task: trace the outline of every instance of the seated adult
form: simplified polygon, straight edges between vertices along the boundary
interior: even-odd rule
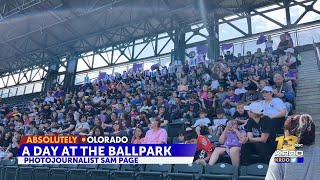
[[[251,82],[247,88],[247,92],[244,93],[242,97],[240,102],[245,104],[246,105],[247,105],[255,101],[259,101],[263,99],[263,95],[258,91],[257,90],[258,88],[256,84],[252,82],[252,84]]]
[[[200,108],[200,103],[197,102],[198,97],[196,96],[198,95],[192,95],[190,101],[187,106],[187,112],[183,114],[183,117],[186,118],[194,118],[199,116]]]
[[[293,48],[289,48],[283,51],[287,54],[286,55],[284,58],[280,58],[279,63],[280,66],[285,65],[289,67],[291,69],[297,69],[297,61],[295,57],[293,56],[294,50]]]
[[[214,147],[208,138],[204,136],[200,135],[198,136],[196,132],[192,130],[189,130],[188,132],[187,130],[184,136],[187,144],[197,144],[196,152],[194,157],[194,161],[195,163],[205,165],[209,161],[213,151]]]
[[[59,85],[58,87],[57,85],[56,90],[54,94],[54,97],[57,98],[64,97],[65,95],[64,91],[63,91]]]
[[[119,120],[115,120],[117,121],[113,122],[113,131],[109,134],[112,136],[117,136],[119,137],[128,136],[128,133],[124,130],[123,129],[123,125],[121,121]]]
[[[304,145],[296,150],[303,151],[304,156],[304,160],[303,164],[295,163],[281,164],[275,163],[274,158],[275,155],[272,156],[269,163],[269,167],[267,172],[266,179],[271,180],[282,180],[287,179],[285,180],[298,179],[319,179],[320,175],[319,167],[320,161],[320,149],[315,143],[315,125],[312,118],[309,114],[300,114],[302,115],[297,115],[287,118],[284,128],[284,133],[285,137],[291,136],[295,136],[298,138],[296,143]],[[289,145],[295,143],[289,140],[293,138],[288,138]]]
[[[55,100],[55,99],[52,93],[52,91],[48,91],[47,93],[47,97],[45,98],[44,102],[48,103],[56,101]]]
[[[295,87],[296,83],[297,77],[295,73],[289,70],[289,67],[285,65],[283,65],[282,68],[282,73],[284,74],[282,74],[284,78],[285,82],[291,82],[293,87],[294,85]]]
[[[262,90],[262,92],[264,100],[259,102],[262,105],[263,109],[263,115],[267,116],[271,118],[274,126],[277,132],[281,133],[284,123],[285,118],[287,114],[286,106],[285,105],[281,99],[277,98],[273,98],[273,91],[272,87],[268,86],[265,86]]]
[[[259,103],[255,102],[243,108],[248,111],[249,119],[247,123],[247,135],[240,138],[240,143],[242,143],[241,150],[241,162],[244,166],[249,164],[248,160],[250,155],[254,154],[258,155],[261,160],[265,163],[269,162],[271,156],[275,149],[275,136],[274,127],[269,117],[262,114],[264,107]]]
[[[286,34],[282,34],[281,36],[280,34],[280,42],[277,49],[280,55],[284,55],[285,52],[283,51],[289,48],[292,48],[293,46],[292,40],[290,41],[289,37],[288,39]]]
[[[101,96],[101,92],[99,91],[98,91],[97,90],[96,95],[92,100],[92,101],[95,106],[99,104],[101,100],[102,101],[104,98],[105,97]]]
[[[88,129],[86,130],[90,131],[90,126],[87,121],[87,115],[80,115],[79,119],[81,120],[76,124],[75,131],[77,132],[81,132],[85,129]]]
[[[181,102],[181,99],[178,97],[174,98],[175,100],[175,104],[170,105],[170,111],[169,109],[170,115],[170,120],[172,120],[177,119],[182,117],[183,113],[183,106]]]
[[[66,120],[67,122],[63,125],[62,129],[60,129],[56,132],[59,134],[69,133],[73,131],[75,128],[77,123],[76,122],[74,119],[74,118],[73,114],[69,113],[68,115],[67,113]]]
[[[19,131],[15,131],[14,134],[13,138],[12,139],[12,144],[9,145],[6,152],[8,152],[6,157],[2,160],[7,160],[13,157],[17,157],[19,149],[20,149],[20,142],[23,134],[23,130],[21,128]]]
[[[9,130],[5,130],[0,140],[0,152],[1,150],[4,151],[8,148],[11,143],[12,145],[12,132]]]
[[[154,118],[150,118],[151,124],[148,126],[150,126],[150,130],[147,131],[145,138],[145,144],[166,144],[167,142],[167,138],[168,136],[166,130],[160,127],[161,122],[160,121],[159,119]]]
[[[292,87],[292,83],[285,82],[284,79],[284,78],[281,73],[275,73],[273,79],[275,84],[272,88],[276,90],[274,96],[279,98],[284,102],[288,113],[290,113],[293,108],[293,106],[295,99],[295,95],[294,91]]]
[[[187,93],[188,93],[189,88],[188,87],[187,82],[184,78],[181,82],[181,83],[178,87],[179,96],[182,98],[185,98]]]
[[[156,115],[156,117],[160,119],[161,123],[161,125],[159,126],[164,127],[170,122],[170,115],[168,112],[167,114],[166,107],[164,104],[160,106],[158,111],[159,111]]]

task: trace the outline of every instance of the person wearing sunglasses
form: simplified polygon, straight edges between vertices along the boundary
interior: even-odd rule
[[[280,180],[303,179],[314,180],[319,179],[320,175],[319,167],[320,161],[320,148],[315,143],[315,126],[314,122],[312,118],[309,114],[299,114],[287,118],[285,122],[284,129],[285,140],[287,140],[287,144],[291,145],[297,143],[303,146],[295,149],[296,150],[303,151],[303,163],[275,163],[274,159],[275,153],[270,160],[268,169],[266,177],[267,180]],[[288,138],[291,136],[297,136],[297,142],[291,141],[294,138]]]
[[[117,120],[113,122],[112,128],[113,130],[110,135],[113,136],[117,136],[121,137],[126,136],[128,135],[126,131],[124,130],[123,129],[123,125],[121,121],[119,120]]]
[[[160,125],[161,127],[165,127],[169,122],[170,118],[170,116],[167,112],[166,110],[166,106],[163,104],[159,106],[159,109],[157,115],[156,113],[156,117],[160,119],[161,124]]]
[[[285,80],[282,74],[280,73],[275,73],[273,79],[273,80],[275,84],[273,87],[276,91],[275,90],[274,96],[281,99],[285,104],[287,109],[288,114],[289,113],[292,111],[295,100],[295,96],[296,96],[292,86],[292,82],[285,82]]]

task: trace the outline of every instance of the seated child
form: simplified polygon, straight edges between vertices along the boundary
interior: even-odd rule
[[[143,128],[139,126],[135,128],[133,137],[132,138],[131,143],[134,144],[143,144],[145,139],[144,138],[145,135],[144,134]]]
[[[218,108],[216,112],[217,116],[217,117],[218,118],[213,120],[213,124],[212,126],[208,128],[209,132],[211,135],[215,135],[220,136],[224,130],[228,120],[225,116],[225,112],[223,108]]]
[[[247,128],[245,127],[249,118],[247,111],[244,110],[244,104],[240,103],[237,106],[237,110],[234,115],[233,118],[237,121],[240,126],[239,127],[240,129],[244,130]]]
[[[217,147],[216,147],[210,159],[208,164],[211,165],[215,164],[219,158],[219,156],[225,153],[226,153],[230,156],[231,160],[233,166],[239,166],[240,162],[240,157],[241,143],[239,142],[240,138],[240,137],[245,135],[244,131],[238,129],[238,122],[235,120],[231,120],[221,135],[219,139],[219,143],[224,145]]]
[[[206,110],[204,109],[200,112],[199,116],[200,114],[200,119],[197,119],[195,123],[192,127],[193,128],[195,128],[195,132],[196,131],[198,135],[206,135],[210,132],[208,132],[208,127],[211,123],[209,118],[207,118],[207,114],[208,114]]]
[[[178,142],[175,143],[177,144],[185,144],[185,136],[184,138],[186,131],[181,131],[179,134],[178,138]]]
[[[194,158],[194,163],[203,165],[207,164],[207,163],[209,160],[213,151],[214,147],[208,138],[202,135],[198,136],[196,132],[191,130],[188,131],[187,130],[185,136],[186,144],[197,144],[197,146]]]

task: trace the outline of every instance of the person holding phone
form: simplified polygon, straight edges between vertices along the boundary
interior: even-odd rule
[[[249,119],[247,123],[247,136],[240,136],[240,143],[242,144],[241,149],[241,163],[244,165],[248,165],[249,163],[248,159],[250,155],[254,154],[258,155],[262,162],[267,163],[275,149],[275,130],[272,122],[269,116],[263,116],[262,112],[264,108],[260,103],[254,102],[248,106],[244,106],[244,109],[248,111]]]
[[[217,147],[216,147],[212,154],[208,164],[211,165],[215,164],[218,160],[221,154],[227,153],[230,156],[231,160],[233,166],[239,166],[240,164],[240,154],[241,146],[240,139],[241,137],[246,135],[245,131],[241,130],[239,130],[239,125],[237,121],[238,120],[233,120],[229,121],[225,129],[221,135],[219,139],[219,143],[224,145]]]

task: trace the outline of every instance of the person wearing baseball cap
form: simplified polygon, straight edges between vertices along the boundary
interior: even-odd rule
[[[250,83],[248,87],[246,88],[247,92],[243,94],[243,95],[240,102],[245,104],[246,105],[247,105],[255,101],[259,101],[263,99],[262,93],[257,91],[258,88],[256,84],[254,83]]]
[[[276,128],[276,132],[280,133],[284,132],[282,131],[285,119],[285,118],[287,115],[288,114],[286,105],[285,104],[281,99],[277,97],[273,97],[274,93],[275,90],[270,86],[266,86],[262,89],[261,93],[262,92],[264,99],[264,100],[260,102],[264,108],[263,115],[267,116],[271,118],[275,128]]]
[[[291,69],[297,69],[297,61],[295,57],[294,56],[294,50],[293,48],[289,48],[283,51],[286,53],[286,58],[279,63],[279,65],[282,65],[280,66],[284,65],[288,66]]]
[[[241,164],[248,165],[248,160],[250,155],[254,154],[258,155],[261,160],[265,163],[269,162],[271,156],[275,149],[275,133],[273,124],[271,120],[268,116],[263,116],[264,108],[261,103],[254,102],[249,105],[243,108],[248,111],[249,119],[247,123],[247,135],[240,138],[240,143],[242,143],[241,152]]]

